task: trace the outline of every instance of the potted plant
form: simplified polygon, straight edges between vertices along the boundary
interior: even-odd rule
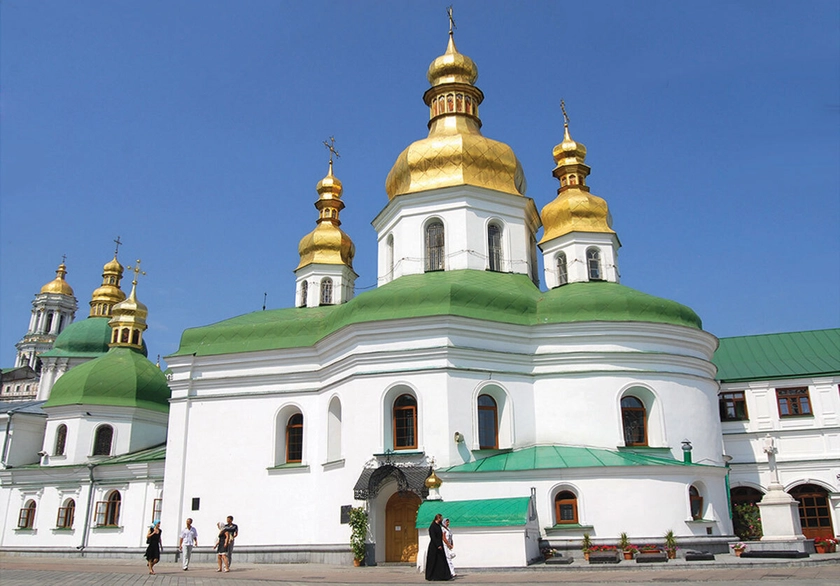
[[[625,560],[632,560],[639,551],[638,547],[632,544],[628,544],[623,551]]]
[[[632,554],[628,549],[630,546],[630,542],[628,536],[626,532],[621,532],[619,540],[619,547],[624,553],[624,559],[628,560],[632,558]]]
[[[737,542],[730,545],[734,552],[737,557],[741,557],[742,553],[746,550],[746,544],[742,542]]]
[[[814,543],[815,549],[817,554],[822,554],[829,553],[831,548],[830,542],[830,538],[820,537],[814,538]]]
[[[640,553],[660,553],[660,548],[653,544],[645,544],[638,547]]]
[[[582,548],[584,555],[584,557],[587,561],[589,558],[589,554],[592,547],[592,542],[589,533],[585,532],[582,539]]]
[[[669,530],[664,536],[665,548],[667,555],[669,559],[675,559],[677,546],[676,543],[676,538],[674,534],[673,530]]]
[[[351,530],[350,545],[353,553],[355,566],[361,566],[365,556],[368,516],[363,507],[355,507],[350,510],[350,516],[349,523]]]

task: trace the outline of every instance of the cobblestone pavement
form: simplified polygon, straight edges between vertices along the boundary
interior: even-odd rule
[[[412,566],[386,565],[370,568],[339,567],[315,564],[235,564],[230,573],[219,574],[211,564],[197,564],[185,573],[176,563],[162,563],[157,566],[157,575],[148,575],[144,560],[41,557],[22,556],[0,553],[0,586],[265,586],[269,584],[296,586],[319,584],[338,586],[366,584],[425,584],[424,578]],[[677,584],[684,586],[724,582],[732,585],[788,586],[792,583],[805,586],[835,586],[840,583],[840,554],[813,556],[809,560],[747,561],[723,554],[714,562],[686,562],[677,560],[653,567],[626,562],[613,566],[593,566],[574,564],[570,566],[533,566],[529,568],[509,570],[465,570],[454,581],[460,584]]]

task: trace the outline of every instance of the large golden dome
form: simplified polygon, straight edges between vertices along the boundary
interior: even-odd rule
[[[605,200],[590,193],[585,181],[591,169],[585,164],[586,146],[571,139],[567,123],[564,130],[564,140],[554,148],[553,154],[556,165],[553,174],[561,183],[557,197],[540,211],[545,234],[539,243],[543,243],[572,232],[614,233],[611,215]]]
[[[433,61],[426,75],[432,87],[424,93],[424,100],[430,109],[429,136],[413,143],[398,156],[386,180],[386,189],[389,199],[401,195],[449,186],[472,185],[515,195],[525,195],[526,183],[522,167],[509,145],[482,136],[478,107],[484,96],[480,89],[473,85],[478,75],[477,68],[470,58],[458,53],[451,32],[445,53]]]
[[[74,296],[74,292],[71,286],[66,282],[64,278],[67,272],[66,267],[63,261],[56,271],[56,278],[43,286],[40,291],[40,293],[47,293],[60,294],[70,296]]]
[[[332,160],[330,162],[328,173],[316,186],[319,198],[315,205],[319,212],[319,217],[316,228],[301,239],[299,246],[300,262],[296,270],[311,264],[321,264],[344,265],[352,269],[352,263],[355,253],[355,247],[349,236],[340,229],[339,212],[346,206],[341,199],[343,188],[340,180],[332,174]]]

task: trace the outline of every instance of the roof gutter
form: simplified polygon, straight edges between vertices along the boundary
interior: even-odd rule
[[[82,542],[77,548],[84,557],[84,551],[87,545],[90,522],[92,514],[92,509],[94,493],[94,486],[95,482],[94,477],[94,469],[98,464],[88,463],[87,467],[89,471],[89,490],[87,508],[85,518],[84,528],[82,534]]]

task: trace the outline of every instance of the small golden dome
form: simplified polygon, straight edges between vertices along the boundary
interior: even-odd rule
[[[472,85],[476,82],[478,75],[477,67],[471,58],[459,53],[455,46],[453,36],[450,31],[449,41],[445,53],[434,60],[430,65],[427,72],[427,78],[432,87],[447,83],[460,83]]]
[[[470,58],[458,53],[451,34],[445,54],[432,61],[427,76],[432,87],[425,92],[424,100],[430,109],[429,133],[427,138],[412,143],[398,156],[386,180],[386,189],[389,199],[401,195],[450,186],[469,185],[486,188],[514,195],[524,195],[527,187],[522,167],[509,145],[482,136],[478,108],[484,97],[480,89],[473,85],[478,75],[477,68]]]
[[[319,217],[316,228],[300,240],[299,247],[300,262],[296,270],[311,264],[321,264],[344,265],[352,269],[352,263],[355,253],[355,247],[350,237],[339,228],[340,224],[339,213],[346,206],[340,198],[343,192],[343,187],[341,181],[333,175],[332,160],[330,160],[328,174],[315,186],[320,198],[314,205],[319,211]]]
[[[118,303],[113,306],[112,311],[114,317],[111,322],[113,324],[115,320],[120,321],[121,318],[132,318],[136,323],[141,321],[145,323],[145,320],[148,315],[148,309],[146,305],[139,301],[136,297],[136,283],[134,283],[129,297]]]
[[[584,163],[586,155],[586,147],[571,138],[567,121],[564,128],[564,140],[553,149],[553,156],[557,165],[552,173],[561,183],[557,198],[545,206],[540,213],[545,233],[539,243],[546,242],[563,235],[573,232],[615,233],[612,227],[612,219],[606,201],[590,193],[585,181],[591,169]]]
[[[56,278],[43,286],[40,291],[40,293],[49,293],[60,294],[69,296],[73,296],[74,292],[71,286],[66,282],[64,278],[67,272],[66,267],[63,261],[56,271]]]
[[[425,486],[429,489],[438,489],[442,485],[443,481],[435,474],[434,470],[432,470],[431,474],[425,481]]]
[[[114,273],[118,274],[122,276],[124,269],[115,256],[112,260],[105,264],[103,268],[103,273]]]
[[[124,269],[115,256],[114,259],[104,265],[102,277],[103,277],[102,285],[93,292],[90,303],[90,317],[97,317],[110,316],[114,305],[124,300],[126,297],[125,293],[120,289],[120,284]]]

